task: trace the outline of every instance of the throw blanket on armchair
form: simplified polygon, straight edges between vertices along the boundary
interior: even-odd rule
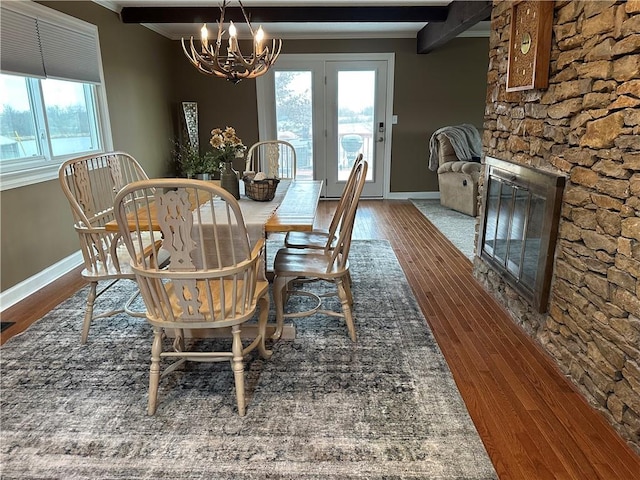
[[[473,157],[480,157],[482,149],[482,142],[478,131],[475,126],[468,124],[462,124],[457,126],[451,126],[443,127],[435,131],[431,136],[429,144],[430,148],[429,169],[435,172],[438,168],[439,144],[437,140],[437,135],[444,134],[450,141],[459,161],[471,161]]]

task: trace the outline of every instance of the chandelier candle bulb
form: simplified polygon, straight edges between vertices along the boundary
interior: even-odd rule
[[[234,53],[238,50],[237,37],[237,30],[233,22],[230,22],[229,31],[229,51],[230,53]]]
[[[264,39],[264,32],[262,27],[261,24],[256,34],[255,41],[256,39],[256,54],[261,56],[262,52],[262,43]]]
[[[204,23],[201,29],[201,35],[202,53],[206,53],[208,46],[208,33],[206,25]]]

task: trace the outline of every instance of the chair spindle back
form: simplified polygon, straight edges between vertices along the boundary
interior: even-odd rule
[[[263,241],[251,249],[242,213],[236,199],[225,190],[208,182],[183,179],[156,179],[131,183],[116,196],[116,217],[121,233],[131,229],[133,235],[124,238],[132,260],[132,268],[136,276],[147,310],[147,317],[151,323],[178,328],[208,328],[208,322],[231,324],[253,314],[256,306],[255,292],[262,252]],[[158,230],[162,233],[162,246],[145,244],[139,240]],[[167,268],[160,268],[153,259],[160,256],[160,248],[169,254]],[[138,208],[126,208],[134,202]]]
[[[269,178],[294,179],[296,175],[296,167],[297,161],[295,148],[288,142],[281,140],[270,140],[258,142],[251,146],[247,152],[246,159],[245,171],[264,172]]]

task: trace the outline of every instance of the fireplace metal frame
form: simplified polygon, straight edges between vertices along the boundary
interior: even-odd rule
[[[485,161],[482,213],[478,238],[477,251],[480,252],[479,256],[540,313],[546,311],[551,283],[563,192],[566,180],[564,176],[486,156]],[[510,237],[506,239],[507,248],[504,260],[499,259],[495,253],[497,242],[497,226],[500,220],[502,196],[502,189],[505,184],[512,192],[509,221],[507,230],[510,236],[517,193],[521,191],[520,200],[526,199],[526,213],[522,227],[524,237],[520,246],[520,272],[518,277],[508,268]],[[537,240],[527,236],[531,211],[531,198],[543,199],[540,231],[539,248],[535,278],[531,286],[522,277],[522,267],[527,241]],[[496,216],[496,230],[493,234],[494,246],[489,246],[485,238],[487,234],[487,208],[489,200],[491,182],[499,182],[500,192]]]

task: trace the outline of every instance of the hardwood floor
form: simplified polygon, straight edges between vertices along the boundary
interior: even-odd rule
[[[528,480],[555,480],[564,479],[587,480],[636,480],[640,478],[640,457],[625,444],[601,415],[590,407],[544,352],[517,327],[502,308],[472,277],[472,264],[429,222],[407,201],[361,201],[355,226],[353,239],[388,239],[394,249],[430,327],[447,361],[477,429],[501,479]],[[1,342],[21,331],[83,285],[77,270],[28,299],[2,312],[2,321],[18,322],[1,333]],[[321,202],[317,223],[326,227],[336,202]]]

